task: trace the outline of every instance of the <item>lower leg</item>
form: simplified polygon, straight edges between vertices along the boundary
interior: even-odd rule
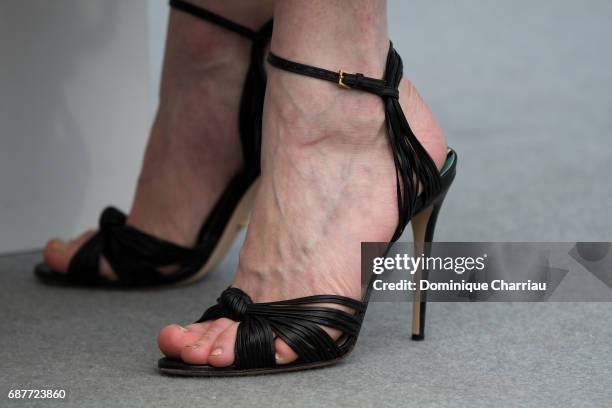
[[[195,244],[195,237],[204,219],[229,181],[243,166],[242,150],[238,129],[238,115],[242,84],[248,65],[251,42],[223,28],[173,9],[170,16],[160,91],[160,104],[152,130],[128,222],[154,235],[165,234],[172,241],[188,246]],[[271,1],[263,2],[258,8],[250,0],[235,0],[223,2],[208,0],[190,0],[191,3],[255,30],[259,28],[272,17]],[[158,220],[161,224],[156,227],[153,220]]]

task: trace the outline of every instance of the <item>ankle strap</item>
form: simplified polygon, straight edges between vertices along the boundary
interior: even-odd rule
[[[268,58],[268,62],[274,67],[298,74],[304,75],[324,80],[335,83],[340,87],[348,89],[357,89],[378,95],[382,97],[391,97],[397,99],[399,98],[399,90],[393,86],[388,86],[387,81],[364,76],[362,73],[347,73],[342,70],[336,72],[288,60],[270,52]]]
[[[405,227],[412,217],[417,206],[417,198],[427,203],[437,196],[441,190],[440,174],[434,162],[414,134],[404,114],[399,101],[399,86],[402,76],[403,68],[402,59],[390,43],[386,64],[384,79],[369,78],[359,73],[354,74],[346,73],[341,70],[336,72],[288,60],[271,53],[268,57],[268,62],[274,67],[295,73],[312,77],[336,83],[339,87],[347,89],[355,89],[378,95],[383,99],[388,137],[391,148],[396,169],[397,193],[399,219],[397,228],[391,240],[393,242],[399,239]]]
[[[210,11],[181,0],[169,0],[169,7],[176,9],[212,23],[229,30],[235,33],[255,41],[261,37],[261,31],[256,31],[236,23]]]

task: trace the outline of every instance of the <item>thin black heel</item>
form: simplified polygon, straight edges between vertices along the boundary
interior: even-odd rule
[[[413,230],[415,257],[422,253],[424,257],[430,256],[431,246],[425,244],[433,242],[434,233],[437,219],[446,194],[445,191],[431,206],[413,217],[411,221]],[[412,340],[423,340],[425,336],[426,309],[427,303],[427,295],[426,291],[420,289],[420,284],[421,280],[428,280],[429,269],[423,268],[418,270],[415,274],[416,289],[414,293],[413,300],[412,333]]]

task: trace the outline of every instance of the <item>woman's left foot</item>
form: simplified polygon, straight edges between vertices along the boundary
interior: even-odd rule
[[[274,301],[318,294],[335,294],[360,299],[360,245],[361,241],[388,242],[398,223],[395,168],[386,132],[382,102],[379,97],[361,92],[343,89],[326,82],[271,69],[268,80],[264,118],[261,186],[256,200],[236,277],[232,286],[242,289],[256,302]],[[208,364],[219,367],[230,366],[234,360],[234,344],[239,323],[226,318],[186,326],[170,325],[161,330],[158,340],[160,349],[167,357],[193,364]],[[443,165],[447,147],[443,134],[432,114],[410,82],[404,79],[400,86],[401,104],[415,134],[440,169]],[[278,337],[275,341],[277,363],[286,364],[296,359],[296,354]],[[361,67],[361,72],[371,77],[381,77],[384,66]],[[340,334],[329,329],[330,336],[337,338]],[[206,305],[196,304],[197,311]]]
[[[190,249],[196,245],[200,228],[226,187],[244,165],[238,121],[242,84],[248,68],[251,42],[224,28],[171,8],[160,92],[160,103],[150,135],[132,206],[127,219],[127,224],[145,233]],[[44,253],[45,263],[56,273],[67,274],[73,258],[97,231],[89,230],[72,240],[51,239],[47,244]],[[99,274],[110,281],[118,281],[118,276],[105,257],[100,257]],[[254,28],[260,24],[261,17],[256,15],[253,21],[241,18],[237,20]],[[177,266],[164,268],[163,273],[173,273]],[[197,5],[206,6],[206,2],[198,1]],[[228,17],[233,19],[234,15],[229,12]]]

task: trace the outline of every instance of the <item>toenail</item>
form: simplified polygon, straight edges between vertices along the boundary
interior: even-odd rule
[[[211,352],[211,356],[218,356],[222,354],[223,353],[223,349],[221,348],[217,348],[215,349]]]
[[[202,333],[202,334],[206,332],[206,330],[197,325],[193,324],[186,327],[186,330],[189,331],[197,333]]]
[[[60,240],[53,240],[50,245],[52,250],[58,252],[63,252],[66,248],[67,246],[65,242]]]
[[[285,360],[277,353],[275,353],[275,359],[277,364],[284,364],[285,362]]]
[[[184,347],[193,348],[197,348],[201,346],[201,344],[199,343],[195,343],[193,344],[187,345]]]

